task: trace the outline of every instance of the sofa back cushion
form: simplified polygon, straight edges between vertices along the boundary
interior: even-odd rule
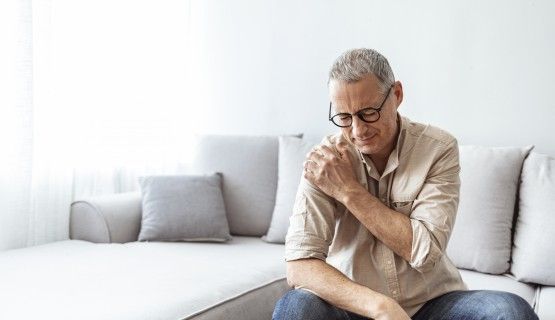
[[[555,285],[555,165],[555,158],[537,153],[531,153],[524,163],[522,173],[519,201],[519,212],[516,223],[512,259],[511,272],[519,281],[530,282],[546,285]]]
[[[223,194],[231,235],[258,236],[265,235],[269,227],[275,200],[277,181],[279,143],[277,136],[238,136],[206,135],[199,137],[193,164],[193,172],[202,173],[222,172],[223,176]]]
[[[289,219],[292,215],[295,198],[301,179],[303,171],[303,164],[309,151],[323,139],[319,136],[305,136],[304,137],[290,136],[279,136],[279,148],[278,181],[275,203],[271,223],[268,232],[263,238],[264,241],[275,243],[285,243],[286,234],[289,227]]]
[[[511,240],[514,211],[519,179],[523,161],[532,147],[522,148],[511,147],[501,148],[495,148],[472,146],[460,146],[461,181],[460,200],[456,221],[447,250],[447,254],[457,267],[493,274],[501,274],[508,271],[511,252]]]

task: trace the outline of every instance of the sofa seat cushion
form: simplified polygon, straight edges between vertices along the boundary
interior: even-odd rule
[[[0,254],[0,300],[2,304],[0,319],[198,319],[203,319],[204,314],[227,312],[225,319],[270,319],[276,301],[288,288],[285,281],[284,245],[268,244],[259,238],[238,236],[226,243],[182,243],[136,242],[124,244],[97,244],[76,240],[63,241],[29,248],[7,251]],[[248,308],[236,301],[248,301]]]
[[[542,286],[540,290],[539,289],[539,294],[536,307],[536,312],[538,315],[539,319],[546,320],[555,320],[555,287]]]
[[[467,270],[458,269],[463,280],[467,285],[470,290],[493,290],[504,291],[516,294],[520,296],[528,302],[533,307],[535,304],[535,297],[536,287],[529,284],[519,282],[508,275],[493,275]]]

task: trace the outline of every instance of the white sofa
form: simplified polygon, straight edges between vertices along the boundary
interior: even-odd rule
[[[71,207],[70,240],[3,252],[0,256],[0,319],[235,319],[239,320],[270,319],[276,301],[290,288],[285,281],[284,244],[267,243],[261,239],[270,226],[278,182],[278,136],[249,137],[245,136],[205,136],[200,143],[195,163],[195,172],[223,172],[223,192],[230,229],[233,239],[225,243],[161,242],[137,242],[141,221],[141,195],[137,192],[89,198],[76,201]],[[546,267],[531,275],[526,263],[518,262],[518,269],[513,268],[515,259],[535,259],[528,252],[525,237],[529,237],[533,247],[545,250],[542,242],[555,244],[555,208],[535,216],[546,229],[544,234],[534,236],[527,219],[513,218],[515,210],[503,213],[511,221],[509,243],[493,243],[493,249],[511,247],[517,242],[518,248],[510,251],[511,257],[506,269],[495,275],[480,271],[496,265],[494,260],[485,265],[476,260],[476,255],[490,255],[480,245],[491,238],[480,239],[480,233],[467,231],[484,228],[483,220],[457,218],[463,225],[456,225],[448,253],[456,265],[475,270],[461,270],[462,277],[471,289],[492,289],[509,291],[521,296],[533,306],[542,320],[555,319],[555,269],[555,252],[552,246],[540,253]],[[543,172],[539,174],[548,190],[555,190],[555,173],[541,168],[555,169],[555,159],[535,154],[534,158]],[[463,203],[465,193],[481,188],[461,189],[461,209],[473,207],[469,202]],[[461,150],[461,165],[464,174],[463,153],[474,155],[476,150]],[[553,204],[555,194],[547,194],[547,205]],[[465,157],[469,168],[472,160],[480,157]],[[493,235],[500,230],[478,230]],[[495,218],[489,227],[499,228]],[[511,208],[518,208],[524,201],[520,201]],[[530,283],[516,279],[533,279]],[[530,155],[523,165],[526,170]]]

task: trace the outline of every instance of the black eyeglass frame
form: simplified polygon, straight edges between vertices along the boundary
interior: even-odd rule
[[[353,114],[349,113],[338,113],[332,116],[331,115],[331,111],[332,103],[330,100],[329,109],[329,120],[335,125],[342,128],[350,127],[352,124],[354,114],[355,115],[364,122],[368,123],[372,123],[376,122],[380,119],[381,115],[380,113],[390,93],[390,92],[394,85],[391,85],[388,90],[380,105],[376,108],[374,107],[364,108],[358,111]],[[372,110],[378,113],[378,119],[370,121],[365,120],[362,114],[367,110]],[[333,119],[338,116],[347,116],[347,115],[351,117],[350,124],[343,126],[336,123]]]

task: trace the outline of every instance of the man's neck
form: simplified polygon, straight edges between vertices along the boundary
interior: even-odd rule
[[[371,158],[374,165],[380,177],[382,175],[387,165],[387,162],[388,158],[384,159],[386,160],[381,159],[377,159]]]
[[[396,133],[388,144],[388,146],[383,152],[375,154],[368,155],[372,161],[378,172],[381,177],[387,165],[390,156],[393,151],[397,147],[398,137],[400,133],[400,126],[401,128],[399,116],[398,114],[397,119],[397,124]]]

